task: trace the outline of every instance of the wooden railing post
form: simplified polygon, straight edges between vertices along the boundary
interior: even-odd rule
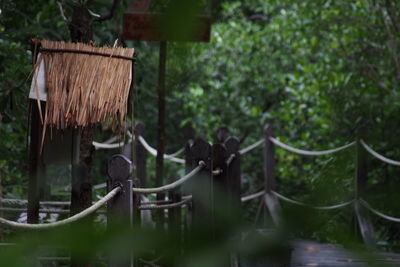
[[[226,149],[224,145],[220,143],[212,145],[212,172],[213,170],[212,179],[212,191],[211,200],[213,216],[212,215],[213,229],[213,235],[215,239],[219,239],[222,236],[224,236],[224,232],[229,231],[229,224],[231,224],[233,207],[230,205],[229,196],[229,186],[227,168],[227,153]]]
[[[281,222],[280,215],[280,206],[278,201],[275,196],[272,192],[276,188],[275,165],[275,150],[274,145],[269,138],[273,137],[273,130],[271,125],[267,125],[264,129],[264,137],[265,141],[264,143],[263,160],[264,182],[265,195],[264,197],[266,205],[274,223],[278,226]]]
[[[194,142],[195,137],[196,133],[194,128],[190,125],[187,125],[183,128],[183,132],[185,141],[185,174],[189,173],[194,167],[194,161],[191,152],[191,148]],[[184,227],[183,236],[183,242],[184,246],[182,247],[187,247],[189,239],[189,229],[191,226],[192,218],[191,220],[192,214],[192,205],[188,204],[184,218],[184,222],[183,223]],[[182,191],[186,194],[191,194],[192,192],[191,188],[193,188],[193,180],[186,182],[182,187]]]
[[[176,249],[178,256],[182,253],[182,211],[181,213],[182,207],[176,207],[168,209],[168,221],[169,237]],[[180,188],[176,188],[176,189],[169,191],[169,200],[173,203],[177,203],[181,201],[182,197]],[[175,181],[180,178],[176,175],[175,175],[171,177],[171,182]]]
[[[131,161],[125,156],[120,154],[112,156],[108,163],[108,174],[109,178],[107,181],[107,189],[110,191],[117,186],[121,186],[122,190],[111,200],[107,204],[107,226],[111,231],[115,231],[120,228],[127,230],[131,229],[133,218],[133,199],[134,195],[132,190],[133,184],[130,176],[132,165]],[[130,253],[125,258],[113,257],[114,253],[110,251],[109,267],[119,266],[117,267],[127,266],[131,266],[133,261],[132,256]],[[120,255],[120,253],[115,253],[115,255]],[[114,248],[119,250],[122,248]]]
[[[241,156],[239,150],[240,142],[238,138],[234,137],[230,137],[225,140],[225,145],[227,150],[228,164],[227,168],[228,184],[228,190],[229,190],[228,194],[229,200],[231,204],[239,214],[243,213],[241,211]]]
[[[139,140],[139,136],[140,136],[144,137],[145,131],[145,125],[142,123],[137,123],[135,129],[135,138],[134,143],[135,141],[135,150],[133,162],[135,163],[136,169],[136,176],[139,180],[142,187],[146,187],[147,185],[146,167],[147,157],[147,152]]]
[[[356,164],[355,187],[355,195],[356,201],[354,207],[355,212],[356,220],[358,224],[356,228],[358,229],[361,236],[363,240],[367,247],[372,249],[376,247],[376,242],[373,225],[367,210],[359,203],[359,201],[363,195],[366,187],[367,181],[367,154],[365,150],[362,146],[359,139],[357,139],[356,156]]]
[[[211,192],[212,180],[211,169],[212,171],[211,156],[211,145],[203,139],[198,138],[194,142],[191,148],[191,152],[190,154],[192,158],[193,166],[198,166],[201,160],[207,165],[192,179],[193,183],[192,184],[192,231],[195,235],[197,239],[189,241],[201,242],[202,241],[209,241],[212,222],[212,197]]]

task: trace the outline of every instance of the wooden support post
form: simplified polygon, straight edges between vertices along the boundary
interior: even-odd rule
[[[193,163],[194,165],[193,159],[191,153],[191,147],[193,144],[195,137],[196,133],[194,128],[190,125],[188,125],[184,127],[183,131],[185,143],[185,172],[187,173],[191,171],[194,168]]]
[[[40,199],[39,195],[40,175],[40,169],[43,169],[43,158],[40,152],[41,141],[43,130],[43,126],[41,122],[40,117],[39,108],[41,112],[44,115],[45,107],[46,102],[34,100],[30,100],[30,132],[29,155],[29,171],[28,194],[27,217],[27,223],[38,223]],[[32,59],[32,65],[35,66],[37,59],[39,46],[36,42],[31,43]]]
[[[356,200],[354,208],[355,208],[355,213],[357,224],[357,228],[366,246],[370,249],[374,249],[376,246],[376,240],[373,225],[370,218],[368,211],[359,203],[360,198],[363,196],[367,182],[367,154],[365,150],[362,146],[359,139],[357,139],[356,156],[356,166],[355,189],[355,194]]]
[[[234,137],[230,137],[225,140],[225,144],[227,151],[227,155],[229,163],[227,167],[228,185],[229,195],[229,200],[232,206],[240,213],[241,205],[241,156],[239,152],[239,148],[240,142],[238,138]]]
[[[70,209],[71,215],[76,214],[83,210],[92,205],[92,190],[91,167],[92,153],[93,148],[91,144],[88,140],[92,140],[92,129],[87,128],[83,129],[78,128],[74,129],[73,136],[72,166],[72,176],[71,183],[72,187],[71,194],[71,205]],[[83,138],[86,141],[82,141]]]
[[[156,165],[156,186],[160,186],[163,184],[164,166],[165,142],[165,122],[166,104],[165,99],[166,95],[165,84],[166,69],[167,47],[167,42],[163,41],[160,44],[159,74],[158,75],[158,128],[157,126],[158,134],[157,150]],[[163,211],[159,211],[157,217],[157,227],[159,230],[163,230],[164,220],[164,215]],[[163,200],[165,195],[162,192],[157,195],[157,200]]]
[[[194,167],[194,161],[191,152],[191,148],[194,142],[195,137],[196,133],[194,129],[191,125],[187,125],[183,128],[183,132],[185,141],[185,174],[189,173]],[[192,212],[192,206],[193,205],[189,204],[186,209],[185,216],[183,217],[184,221],[183,223],[184,227],[183,234],[183,242],[184,246],[182,247],[187,247],[189,239],[189,229],[191,226],[192,218],[191,220]],[[186,194],[191,194],[192,192],[191,188],[193,188],[193,181],[189,181],[182,186],[182,191]]]
[[[176,207],[174,208],[170,208],[168,211],[168,219],[169,237],[172,242],[173,242],[173,246],[176,247],[177,255],[181,255],[182,251],[182,208],[180,207]],[[172,202],[173,203],[177,203],[181,201],[182,199],[181,191],[179,188],[172,190],[169,193],[169,198]],[[180,178],[176,175],[175,175],[171,177],[171,182],[175,181]]]
[[[212,192],[211,188],[212,184],[212,176],[211,172],[212,168],[211,161],[211,145],[203,139],[198,138],[194,142],[191,148],[191,154],[193,166],[198,166],[199,162],[202,161],[207,165],[192,179],[192,232],[195,236],[194,240],[191,237],[190,243],[195,242],[200,242],[209,241],[212,227]]]
[[[129,179],[131,171],[131,161],[122,154],[112,156],[108,163],[108,172],[109,178],[107,182],[107,189],[110,191],[117,186],[122,186],[122,191],[107,203],[107,226],[111,231],[115,231],[118,229],[123,228],[123,230],[129,230],[132,226],[134,205],[133,204],[133,192],[132,190],[133,184],[131,179]],[[112,255],[120,255],[121,253],[114,253],[110,250],[110,257],[109,266],[112,267],[116,266],[120,267],[127,266],[132,266],[132,256],[130,251],[126,251],[128,255],[124,258],[120,258],[120,256],[114,257]],[[115,249],[120,250],[125,248],[117,247]]]
[[[275,225],[279,225],[281,223],[280,216],[280,206],[278,201],[272,192],[276,188],[275,165],[275,149],[273,144],[270,139],[273,135],[273,130],[271,125],[267,125],[264,129],[264,140],[265,138],[263,156],[264,154],[263,167],[264,175],[265,203]]]
[[[28,223],[38,223],[39,208],[40,194],[40,187],[43,171],[40,170],[44,168],[43,161],[43,156],[40,152],[41,142],[43,130],[42,124],[40,120],[38,103],[35,99],[30,101],[31,114],[30,145],[30,153],[29,172],[28,195],[27,218]],[[45,108],[45,102],[40,101],[40,107],[43,115]]]
[[[138,137],[140,136],[144,137],[145,131],[145,125],[142,123],[138,123],[136,124],[135,135],[135,161],[134,161],[136,168],[136,176],[139,180],[142,187],[146,187],[147,185],[147,175],[146,171],[147,157],[147,152],[146,150],[140,142]]]

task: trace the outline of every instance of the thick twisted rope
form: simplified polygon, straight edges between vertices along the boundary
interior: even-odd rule
[[[169,204],[174,203],[170,200],[165,200],[161,199],[163,200],[152,200],[141,202],[141,204],[146,205],[157,204],[155,205],[160,204]]]
[[[0,203],[16,206],[23,206],[27,205],[28,201],[24,199],[16,199],[0,198]],[[70,205],[70,202],[68,201],[42,201],[41,200],[40,205],[60,206],[65,206]]]
[[[394,222],[400,222],[400,218],[393,217],[385,214],[371,207],[365,200],[361,199],[360,198],[360,203],[370,211],[376,215],[384,219]]]
[[[34,224],[20,223],[8,220],[0,217],[0,224],[2,224],[9,227],[21,229],[34,230],[52,229],[53,228],[66,225],[79,220],[93,213],[105,204],[120,192],[122,188],[120,187],[116,187],[105,196],[101,199],[86,209],[66,219],[59,221],[50,223],[38,224]]]
[[[360,140],[360,142],[365,149],[372,155],[383,162],[391,165],[400,166],[400,161],[396,161],[385,157],[382,155],[381,155],[375,151],[370,147],[362,140]]]
[[[173,189],[179,186],[184,183],[188,180],[196,175],[205,165],[204,161],[200,161],[198,166],[195,168],[190,172],[181,178],[171,183],[160,187],[150,188],[133,188],[133,192],[138,193],[146,194],[153,193],[158,193],[168,191]]]
[[[245,196],[241,197],[241,202],[245,202],[255,199],[264,195],[265,194],[265,190],[261,190],[261,191]]]
[[[163,158],[177,163],[185,164],[185,160],[184,159],[176,158],[177,155],[181,154],[184,150],[184,148],[182,148],[176,152],[172,154],[164,154]],[[155,156],[157,156],[157,150],[150,146],[142,136],[139,136],[138,139],[146,150],[152,155]]]
[[[117,136],[114,136],[109,139],[103,142],[99,142],[93,141],[92,144],[95,148],[96,150],[101,149],[112,149],[119,148],[125,145],[125,143],[124,142],[120,142],[114,143],[118,138]],[[127,132],[129,139],[128,144],[132,142],[132,135],[128,130]]]
[[[106,183],[103,183],[95,185],[91,188],[94,190],[96,190],[104,188],[107,186]]]
[[[39,213],[45,213],[50,214],[48,213],[63,214],[69,214],[71,210],[67,209],[58,209],[46,208],[42,208],[44,209],[39,209]],[[0,211],[11,212],[22,213],[27,212],[27,208],[23,208],[5,207],[0,207]],[[106,210],[97,210],[96,213],[106,213]]]
[[[239,153],[241,155],[245,154],[259,146],[263,144],[264,143],[264,139],[262,139],[258,141],[251,145],[250,145],[247,147],[240,150]]]
[[[122,147],[126,144],[128,144],[132,142],[132,139],[128,139],[130,140],[126,143],[125,142],[113,143],[107,144],[109,143],[101,143],[94,141],[92,143],[96,150],[99,149],[113,149]]]
[[[298,154],[308,156],[317,156],[326,155],[338,152],[346,149],[350,147],[355,145],[355,142],[352,142],[343,146],[336,148],[327,150],[317,151],[311,151],[295,148],[285,144],[276,139],[272,137],[270,137],[270,141],[279,147],[285,150]]]
[[[179,202],[169,204],[157,205],[143,205],[139,206],[139,209],[142,210],[159,209],[168,209],[173,208],[180,207],[191,201],[191,198],[187,198],[189,199],[185,199]]]
[[[39,213],[52,213],[63,214],[67,214],[71,211],[64,209],[39,209]],[[16,208],[4,207],[0,207],[0,211],[10,212],[14,212],[21,213],[27,212],[27,209],[25,208]]]
[[[329,210],[341,208],[350,205],[355,201],[353,200],[351,200],[346,202],[328,206],[314,206],[298,201],[290,199],[274,191],[272,191],[273,194],[280,199],[289,203],[300,206],[307,207],[318,210]]]

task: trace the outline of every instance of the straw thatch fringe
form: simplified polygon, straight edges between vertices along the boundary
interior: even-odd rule
[[[118,124],[123,126],[125,116],[127,112],[127,104],[132,76],[131,70],[133,62],[125,58],[132,58],[134,54],[134,49],[130,49],[118,47],[96,47],[81,43],[74,43],[56,42],[43,40],[39,41],[42,49],[35,65],[35,71],[43,61],[44,64],[47,96],[47,101],[43,125],[63,129],[72,126],[86,127],[104,120],[111,121],[113,125]]]

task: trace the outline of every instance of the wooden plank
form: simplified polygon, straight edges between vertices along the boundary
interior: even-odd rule
[[[346,249],[339,245],[325,244],[313,241],[301,240],[291,242],[294,249],[291,256],[291,262],[290,266],[347,266],[351,267],[356,266],[382,266],[380,265],[389,266],[399,266],[400,260],[399,255],[391,253],[392,254],[368,251],[353,251]]]

